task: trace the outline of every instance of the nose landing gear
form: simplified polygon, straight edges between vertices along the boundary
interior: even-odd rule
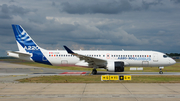
[[[159,67],[160,71],[159,70],[159,74],[163,74],[163,73],[162,69],[165,67]]]

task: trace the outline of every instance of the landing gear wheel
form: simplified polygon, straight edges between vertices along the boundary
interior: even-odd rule
[[[163,72],[161,71],[159,71],[159,74],[163,74]]]
[[[161,70],[160,68],[159,74],[163,74],[162,68]]]
[[[97,74],[97,70],[95,69],[93,69],[92,72],[93,75]]]

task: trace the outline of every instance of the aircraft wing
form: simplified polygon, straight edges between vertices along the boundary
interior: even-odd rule
[[[96,68],[101,67],[105,67],[107,65],[107,61],[102,59],[97,58],[84,55],[83,55],[76,53],[75,53],[66,46],[64,46],[64,47],[68,53],[76,56],[81,60],[83,60],[89,64],[89,67],[98,67]]]

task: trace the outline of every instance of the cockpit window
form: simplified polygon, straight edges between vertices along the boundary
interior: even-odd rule
[[[165,58],[169,57],[167,55],[163,55],[164,59]]]

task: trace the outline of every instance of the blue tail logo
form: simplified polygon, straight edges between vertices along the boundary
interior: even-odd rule
[[[29,52],[32,51],[38,50],[39,52],[39,49],[37,45],[36,44],[32,39],[23,28],[19,25],[12,25],[15,36],[16,39],[19,43],[25,50]]]
[[[41,49],[33,40],[27,33],[20,25],[12,25],[13,30],[15,35],[16,40],[18,43],[18,47],[20,51],[25,51],[29,53],[32,53],[32,55],[31,59],[36,62],[47,64],[51,65],[51,64],[43,54],[41,51]]]

